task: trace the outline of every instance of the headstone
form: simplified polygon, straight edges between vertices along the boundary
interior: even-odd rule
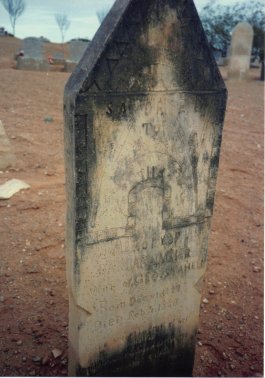
[[[14,164],[16,160],[15,156],[11,150],[11,146],[3,125],[1,121],[0,122],[0,170],[4,170]]]
[[[239,79],[247,79],[250,66],[251,53],[253,38],[253,28],[249,23],[245,22],[241,22],[237,24],[232,33],[231,49],[231,53],[229,61],[228,70],[228,78]]]
[[[25,58],[42,59],[43,59],[43,43],[41,40],[41,39],[33,37],[29,37],[22,40],[22,50],[23,48]]]
[[[69,329],[69,375],[74,376],[191,376],[192,372],[200,305],[202,281],[206,266],[208,237],[213,209],[216,180],[226,100],[226,89],[207,41],[193,2],[184,0],[117,0],[113,6],[65,87],[65,147],[67,194],[67,231],[66,244],[68,281],[70,294]]]
[[[58,51],[54,53],[53,56],[54,59],[64,59],[64,53],[60,51]]]
[[[80,41],[76,40],[78,41],[72,41],[70,42],[69,51],[69,60],[78,63],[84,53],[88,45],[88,42]]]
[[[18,56],[17,59],[16,68],[20,70],[48,71],[50,69],[48,60],[43,58],[43,41],[39,38],[29,37],[22,40],[22,49],[24,52],[24,56]]]
[[[263,81],[265,80],[264,68],[265,62],[263,59],[261,62],[261,67],[260,80]]]

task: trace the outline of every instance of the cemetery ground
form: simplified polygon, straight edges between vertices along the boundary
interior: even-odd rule
[[[0,185],[12,178],[21,179],[30,185],[29,189],[20,192],[8,200],[0,200],[0,376],[67,376],[68,300],[64,247],[65,207],[63,117],[63,88],[70,74],[59,72],[35,72],[14,70],[12,57],[18,45],[18,40],[4,37],[0,39],[0,116],[17,159],[15,167],[0,173]],[[226,82],[229,93],[216,195],[215,207],[209,246],[208,268],[204,279],[194,376],[263,376],[263,174],[263,83],[258,80],[259,70],[252,70],[249,82]],[[222,73],[226,78],[226,69],[222,67]]]

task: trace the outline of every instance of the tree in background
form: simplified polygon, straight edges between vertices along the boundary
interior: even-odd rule
[[[69,29],[70,25],[70,21],[65,13],[63,14],[55,14],[55,19],[57,23],[61,33],[62,43],[64,43],[65,34],[68,29]]]
[[[24,12],[25,8],[25,1],[23,0],[1,0],[2,4],[6,10],[8,12],[12,28],[13,34],[14,36],[15,34],[15,29],[17,18]]]
[[[220,5],[217,0],[211,0],[201,9],[200,16],[201,20],[210,44],[216,48],[222,50],[223,54],[226,54],[229,45],[231,40],[231,34],[234,27],[240,22],[248,22],[252,25],[254,33],[253,47],[252,52],[255,55],[262,55],[264,48],[265,19],[264,4],[260,1],[252,1],[250,0],[243,3],[236,3],[232,5]]]
[[[107,9],[103,9],[101,10],[96,12],[99,23],[101,24],[106,16],[108,12],[108,10]]]

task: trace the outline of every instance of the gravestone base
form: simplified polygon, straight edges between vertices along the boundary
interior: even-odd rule
[[[16,69],[20,70],[35,71],[44,71],[46,72],[50,70],[50,64],[47,62],[43,60],[31,58],[23,57],[18,57],[17,60]]]
[[[249,68],[245,68],[250,66],[249,65],[249,57],[241,56],[231,56],[229,61],[228,70],[228,79],[237,80],[248,80],[249,78]]]
[[[64,64],[64,70],[65,72],[69,72],[69,73],[73,72],[73,71],[77,65],[77,63],[72,61],[66,60]]]

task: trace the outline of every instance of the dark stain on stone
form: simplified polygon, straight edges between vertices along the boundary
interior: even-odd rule
[[[180,328],[176,328],[172,323],[168,326],[162,325],[155,327],[151,327],[145,331],[138,333],[131,333],[127,338],[126,344],[123,350],[111,353],[104,351],[100,352],[98,359],[91,363],[87,368],[77,367],[76,372],[76,376],[115,376],[119,377],[132,376],[160,376],[191,377],[194,361],[195,339],[195,332],[190,336],[183,333]]]

